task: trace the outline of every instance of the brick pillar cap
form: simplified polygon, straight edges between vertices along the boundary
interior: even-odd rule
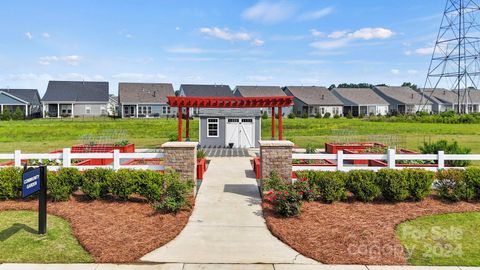
[[[167,142],[161,145],[162,148],[196,148],[198,144],[198,142]]]
[[[293,142],[286,140],[260,140],[259,143],[261,147],[292,147],[294,146]]]

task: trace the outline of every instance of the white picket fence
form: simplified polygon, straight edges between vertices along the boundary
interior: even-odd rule
[[[71,153],[71,148],[64,148],[61,153],[23,153],[19,150],[14,151],[12,154],[0,154],[0,160],[14,160],[14,167],[23,167],[21,160],[60,160],[62,164],[61,166],[48,166],[48,170],[55,171],[63,167],[72,167],[81,170],[86,170],[96,168],[109,168],[115,170],[124,168],[128,169],[145,170],[164,170],[164,166],[160,165],[122,165],[122,161],[124,163],[133,159],[157,159],[165,157],[163,153],[120,153],[118,149],[112,152],[104,153]],[[112,165],[95,165],[77,166],[71,162],[77,159],[85,160],[86,159],[113,159]]]
[[[328,166],[307,166],[297,165],[293,166],[293,171],[313,170],[320,171],[338,171],[363,170],[371,170],[375,171],[386,168],[395,169],[402,169],[407,168],[396,165],[396,161],[401,160],[429,160],[438,161],[435,167],[424,167],[420,166],[408,167],[409,168],[419,168],[434,171],[448,168],[450,167],[445,167],[445,160],[455,160],[476,161],[480,160],[480,154],[445,154],[442,150],[437,154],[397,154],[395,149],[388,149],[387,154],[344,154],[342,150],[335,154],[292,154],[292,159],[315,160],[328,160],[335,161],[336,165]],[[344,164],[344,160],[385,160],[388,166],[384,167],[376,167],[353,165]]]

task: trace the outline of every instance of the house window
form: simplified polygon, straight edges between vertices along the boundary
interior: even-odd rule
[[[242,119],[242,123],[253,123],[253,119]]]
[[[168,105],[167,110],[167,111],[170,115],[171,112],[171,109]]]
[[[233,119],[228,119],[228,123],[238,123],[239,121],[239,119],[237,118]]]
[[[87,106],[85,108],[85,114],[91,114],[91,107]]]
[[[219,119],[217,118],[208,118],[207,121],[207,137],[219,137]]]
[[[321,113],[322,115],[325,114],[325,108],[322,107],[321,109]]]
[[[145,115],[150,115],[152,113],[152,109],[151,106],[139,106],[139,113]]]
[[[167,107],[165,106],[163,106],[162,110],[163,114],[166,114],[167,112]]]
[[[100,107],[101,113],[102,115],[106,115],[106,108],[102,106],[101,109]]]

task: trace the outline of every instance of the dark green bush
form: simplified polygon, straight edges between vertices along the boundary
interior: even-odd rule
[[[311,178],[310,183],[313,186],[317,187],[318,192],[320,200],[324,202],[329,203],[342,200],[346,198],[345,182],[346,178],[346,174],[342,172],[315,172],[310,175]]]
[[[311,186],[308,180],[304,179],[300,179],[293,183],[293,190],[297,192],[297,194],[301,196],[303,200],[308,201],[314,201],[318,199],[319,199],[319,193],[317,187],[313,186]]]
[[[21,179],[21,170],[13,167],[8,168],[0,169],[0,200],[16,199],[21,197],[22,182]]]
[[[164,193],[165,187],[165,178],[163,174],[155,171],[138,171],[138,176],[136,179],[136,193],[145,198],[151,203],[161,200]]]
[[[296,216],[300,214],[302,202],[302,196],[289,185],[285,190],[281,191],[276,191],[271,195],[270,199],[273,205],[276,212],[277,213],[285,217]]]
[[[377,172],[376,179],[378,185],[380,186],[383,196],[386,200],[394,202],[403,201],[408,198],[409,193],[408,190],[408,182],[403,172],[399,170],[387,169],[382,169]]]
[[[315,114],[315,118],[318,118],[316,119],[321,118],[322,118],[321,114],[318,112]]]
[[[381,189],[377,184],[376,177],[376,173],[372,171],[362,170],[355,170],[349,172],[347,176],[347,189],[359,200],[364,202],[368,202],[372,201],[376,198],[381,194]]]
[[[263,120],[268,119],[268,115],[267,112],[264,112],[261,117]]]
[[[401,171],[405,176],[407,180],[408,184],[408,190],[410,197],[417,201],[421,200],[430,194],[431,192],[432,185],[435,179],[435,173],[433,172],[420,169],[405,169]]]
[[[193,184],[187,181],[183,181],[180,177],[178,173],[174,172],[165,173],[165,182],[166,186],[165,193],[161,201],[154,203],[155,209],[163,211],[176,213],[185,207],[190,206],[188,199],[192,192]]]
[[[279,190],[284,190],[286,185],[284,181],[280,177],[276,171],[271,171],[268,178],[260,180],[262,181],[262,191]]]
[[[70,192],[74,192],[75,191],[82,185],[83,181],[83,176],[78,169],[74,168],[62,168],[57,172],[57,177],[59,178],[64,182],[70,187]]]
[[[437,181],[435,185],[439,196],[444,199],[446,199],[455,202],[462,200],[466,200],[467,201],[472,200],[475,196],[475,188],[469,185],[466,179],[467,174],[465,170],[453,169],[449,169],[445,170],[442,170],[437,173]]]
[[[48,194],[52,200],[53,201],[68,201],[70,197],[72,188],[65,178],[61,177],[59,177],[58,173],[49,171],[48,173],[47,180],[47,188]]]
[[[139,181],[136,179],[140,176],[137,171],[126,169],[121,169],[117,171],[108,175],[108,179],[107,181],[108,187],[108,191],[113,195],[117,197],[122,200],[127,200],[136,190],[135,184]]]
[[[433,143],[424,142],[423,146],[420,146],[420,151],[424,154],[438,154],[438,151],[443,151],[447,154],[469,154],[471,151],[471,149],[462,147],[459,146],[458,142],[454,140],[450,142],[446,140],[440,140]],[[466,167],[472,163],[469,161],[459,160],[455,161],[451,160],[446,160],[445,165],[462,167]]]
[[[475,193],[477,199],[480,199],[480,168],[476,167],[470,167],[466,169],[465,173],[466,181],[468,186],[474,189]]]
[[[308,145],[307,143],[306,149],[306,153],[308,154],[312,154],[316,153],[317,147],[314,145],[309,143]]]
[[[88,170],[84,173],[84,177],[81,189],[90,199],[99,199],[105,196],[108,192],[108,180],[110,176],[115,172],[109,169],[99,168],[94,169]]]
[[[19,108],[21,107],[17,107],[15,111],[12,115],[13,116],[11,116],[13,120],[23,120],[25,117],[25,113]]]
[[[331,113],[330,112],[326,112],[323,117],[324,118],[330,118],[331,117]]]
[[[288,114],[288,118],[291,119],[295,119],[296,117],[296,115],[292,112]]]

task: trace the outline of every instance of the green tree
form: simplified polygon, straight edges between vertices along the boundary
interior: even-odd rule
[[[19,108],[21,107],[17,107],[15,111],[12,116],[12,119],[15,120],[20,120],[24,119],[24,112]]]
[[[417,90],[418,88],[418,86],[417,85],[410,82],[404,82],[402,85],[402,87],[408,87],[414,90]]]
[[[11,113],[9,108],[5,107],[4,106],[2,117],[1,119],[5,121],[11,120]]]

